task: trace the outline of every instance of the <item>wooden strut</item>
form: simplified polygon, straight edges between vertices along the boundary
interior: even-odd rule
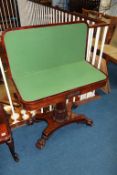
[[[56,104],[53,111],[45,113],[40,115],[41,114],[36,114],[35,118],[35,122],[42,121],[42,120],[46,121],[48,125],[47,126],[44,130],[40,139],[37,140],[36,147],[40,149],[42,149],[45,145],[46,141],[53,132],[58,129],[66,125],[73,123],[77,123],[81,122],[86,124],[87,125],[92,126],[93,122],[93,121],[89,119],[82,114],[76,114],[72,112],[72,107],[73,103],[71,102],[66,105],[65,101],[60,103]]]

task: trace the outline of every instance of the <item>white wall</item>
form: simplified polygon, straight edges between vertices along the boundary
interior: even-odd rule
[[[21,26],[25,26],[27,21],[28,21],[28,16],[26,7],[27,3],[27,0],[17,0],[18,4],[19,14],[20,18]],[[29,3],[31,3],[30,1]]]
[[[55,6],[64,7],[62,8],[66,9],[68,8],[68,4],[69,0],[52,0],[52,5]]]
[[[36,11],[37,11],[36,13],[38,14],[38,10],[39,9],[34,7],[34,3],[31,2],[26,0],[17,0],[18,3],[19,13],[20,18],[21,26],[24,26],[31,25],[33,14],[34,16],[33,10]],[[54,6],[59,5],[60,7],[60,3],[64,2],[62,3],[64,3],[64,9],[67,9],[66,3],[70,0],[52,0],[52,5]],[[62,7],[62,4],[61,3],[61,7]]]
[[[101,0],[100,5],[100,12],[103,12],[112,16],[117,16],[117,0],[113,0],[111,1],[111,5],[110,9],[106,10],[102,9],[101,6],[101,5],[106,3],[110,1],[108,0]]]
[[[26,0],[17,0],[18,3],[19,13],[20,18],[21,26],[24,26],[33,25],[31,24],[36,25],[36,20],[39,13],[39,10],[38,5],[37,5],[34,3],[30,1]],[[35,18],[34,17],[35,14]],[[35,19],[35,21],[33,20]]]
[[[117,0],[112,0],[112,2],[111,6],[112,6],[107,12],[107,14],[114,16],[117,16]]]
[[[60,0],[52,0],[52,5],[55,6],[59,4]]]

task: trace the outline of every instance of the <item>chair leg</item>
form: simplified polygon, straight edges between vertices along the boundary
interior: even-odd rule
[[[15,151],[14,141],[12,137],[5,143],[7,144],[13,158],[17,163],[19,161],[19,157],[17,153]]]
[[[93,122],[92,120],[88,119],[85,115],[81,114],[78,114],[80,115],[71,112],[71,110],[72,104],[71,104],[67,107],[63,104],[59,104],[55,109],[53,112],[48,113],[44,116],[40,118],[40,116],[37,116],[38,120],[43,120],[47,122],[48,124],[46,128],[44,130],[40,139],[37,141],[36,146],[36,147],[41,149],[45,146],[46,142],[46,141],[53,132],[58,129],[66,125],[73,123],[77,123],[81,122],[86,124],[87,125],[92,126]],[[62,110],[61,108],[62,106]],[[63,108],[64,106],[65,108]]]

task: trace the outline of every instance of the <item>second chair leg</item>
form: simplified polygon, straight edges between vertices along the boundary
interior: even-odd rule
[[[17,162],[19,161],[19,157],[17,153],[15,151],[14,141],[12,137],[5,143],[7,144],[10,151],[14,160]]]

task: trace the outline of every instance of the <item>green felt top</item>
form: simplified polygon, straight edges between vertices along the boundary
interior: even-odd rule
[[[11,31],[6,34],[4,39],[13,78],[23,100],[28,101],[33,101],[49,96],[53,95],[75,88],[79,87],[102,80],[106,78],[104,74],[94,68],[85,61],[86,40],[87,36],[87,25],[82,23],[80,24],[74,24],[58,26],[47,27],[41,28],[34,28],[22,30]]]
[[[7,33],[6,32],[5,38],[4,38],[11,69],[13,78],[14,77],[21,76],[25,73],[39,71],[58,66],[82,60],[86,59],[85,58],[86,43],[87,29],[87,25],[83,23],[79,24],[63,25],[55,26],[36,28],[34,28],[22,30],[11,31]]]
[[[72,89],[79,87],[80,87],[99,81],[103,80],[107,77],[104,74],[97,70],[88,63],[84,61],[82,61],[78,62],[64,65],[62,66],[56,67],[42,71],[38,71],[33,73],[25,74],[17,79],[15,79],[15,82],[19,90],[22,97],[25,101],[32,101],[37,100],[41,98],[47,97],[53,95]]]

